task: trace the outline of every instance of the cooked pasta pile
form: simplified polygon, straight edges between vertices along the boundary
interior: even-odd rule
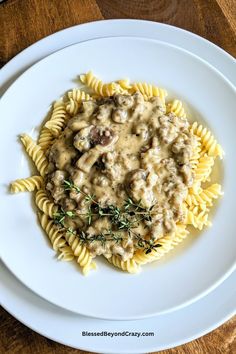
[[[54,220],[61,206],[55,200],[59,192],[49,195],[50,183],[49,178],[51,165],[50,156],[54,142],[65,134],[65,128],[70,121],[73,125],[73,119],[80,111],[81,107],[84,103],[104,99],[110,100],[117,95],[135,97],[140,94],[146,102],[155,102],[155,96],[161,105],[164,113],[173,119],[186,120],[186,113],[182,102],[177,99],[168,102],[166,90],[146,83],[131,83],[127,78],[116,82],[104,83],[90,72],[80,76],[81,83],[85,87],[85,91],[75,88],[67,93],[59,100],[53,104],[51,116],[41,129],[37,143],[27,134],[21,135],[21,141],[27,153],[34,163],[39,174],[34,176],[17,180],[11,183],[11,192],[15,193],[27,191],[35,193],[35,203],[39,210],[38,215],[41,226],[48,236],[53,248],[58,254],[58,259],[67,261],[76,260],[85,275],[91,269],[96,268],[94,250],[85,243],[81,235],[68,228],[59,227]],[[104,250],[104,255],[110,263],[124,271],[132,273],[139,271],[141,265],[158,260],[184,240],[189,234],[188,226],[192,226],[197,229],[202,230],[204,226],[210,226],[209,211],[216,199],[223,194],[218,183],[210,184],[211,174],[216,158],[223,159],[223,150],[209,130],[196,122],[189,126],[189,136],[194,138],[195,144],[191,153],[190,162],[191,175],[185,173],[185,178],[194,179],[188,186],[187,193],[182,204],[183,213],[172,228],[168,228],[174,232],[167,232],[157,239],[148,251],[141,247],[133,250],[132,257],[128,258],[127,253],[123,258],[114,252],[107,255]],[[79,172],[86,173],[98,157],[92,157],[92,161],[85,148],[85,138],[80,136],[77,140],[78,149],[85,152],[77,163]],[[105,141],[115,139],[109,128],[99,133]],[[137,128],[136,135],[145,134],[141,125]],[[122,115],[118,115],[113,119],[118,123],[122,123]],[[140,170],[135,170],[136,178],[141,175],[141,184],[143,179]],[[69,206],[63,217],[70,216],[71,210]],[[89,134],[98,134],[94,125]],[[150,151],[158,148],[154,144]],[[76,189],[80,191],[77,185],[72,187]],[[81,126],[84,130],[89,128]],[[90,196],[90,201],[94,198]],[[145,165],[145,161],[141,162]]]

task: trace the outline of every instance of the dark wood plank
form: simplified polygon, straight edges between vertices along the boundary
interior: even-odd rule
[[[0,47],[0,61],[2,64],[6,62],[23,49],[42,38],[57,31],[74,25],[101,19],[103,18],[98,7],[94,0],[37,0],[8,0],[0,5],[0,22],[1,26]]]
[[[236,56],[236,47],[235,43],[236,39],[236,34],[218,3],[214,0],[158,0],[160,1],[152,0],[134,0],[130,1],[122,0],[96,0],[99,6],[103,16],[106,18],[133,18],[150,20],[173,25],[193,32],[209,40],[223,48],[232,55]],[[236,9],[236,1],[231,1],[231,13],[233,14]]]
[[[235,0],[217,0],[217,2],[225,16],[229,24],[233,30],[234,31],[235,39],[235,43],[236,41],[236,4]],[[236,47],[236,44],[235,45]]]
[[[10,315],[4,310],[0,307],[0,334],[1,332],[0,341],[0,353],[3,354],[49,354],[53,353],[58,354],[63,353],[70,354],[75,353],[79,354],[88,353],[83,351],[73,349],[69,347],[59,344],[44,337],[31,330],[27,327],[22,324]],[[47,326],[46,322],[44,326]]]

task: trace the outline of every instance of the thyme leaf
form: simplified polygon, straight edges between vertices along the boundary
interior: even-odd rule
[[[55,224],[61,227],[64,227],[65,218],[67,217],[72,218],[76,215],[75,214],[73,211],[66,211],[62,208],[60,208],[61,209],[56,212],[56,214],[55,212],[53,216],[54,222]]]

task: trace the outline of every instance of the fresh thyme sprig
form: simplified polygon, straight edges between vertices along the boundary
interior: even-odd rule
[[[103,247],[107,241],[113,241],[116,243],[121,243],[121,242],[129,239],[129,237],[123,237],[121,234],[113,232],[112,230],[108,230],[95,235],[92,235],[83,231],[80,232],[80,234],[76,234],[78,233],[70,227],[68,228],[65,227],[64,230],[65,230],[67,234],[77,236],[81,242],[84,243],[90,244],[96,241],[96,242],[100,242]],[[157,251],[157,248],[161,247],[162,245],[157,243],[157,244],[152,240],[148,240],[142,239],[140,235],[136,234],[134,238],[135,238],[137,242],[137,246],[144,249],[146,255],[153,251]]]
[[[144,220],[151,222],[152,220],[152,215],[157,213],[153,209],[154,206],[148,209],[143,207],[141,201],[135,203],[130,197],[125,200],[124,205],[120,207],[111,204],[104,207],[100,205],[101,204],[95,200],[96,196],[85,192],[71,181],[65,179],[63,184],[65,191],[76,191],[76,193],[83,195],[85,200],[89,204],[86,213],[80,213],[72,211],[66,211],[62,208],[58,212],[54,214],[54,222],[66,231],[70,235],[76,235],[80,240],[82,242],[90,243],[95,241],[99,242],[103,245],[108,241],[115,241],[115,243],[121,242],[127,240],[131,237],[136,240],[138,248],[144,248],[146,255],[161,246],[160,244],[155,244],[154,240],[145,240],[136,232],[132,229],[136,229],[140,222]],[[113,227],[118,233],[111,230],[111,229],[96,235],[92,235],[83,231],[78,234],[70,226],[68,229],[65,225],[65,217],[73,218],[76,216],[85,216],[88,226],[92,225],[93,217],[99,218],[107,216]],[[120,231],[127,232],[128,237],[124,237],[118,232]]]
[[[95,207],[95,212],[98,211],[98,214],[102,216],[107,216],[113,225],[119,230],[126,230],[128,231],[133,228],[137,226],[137,221],[134,216],[135,215],[130,215],[129,212],[125,211],[121,208],[118,207],[114,205],[109,205],[103,208],[101,207],[99,208]]]
[[[139,235],[138,239],[136,236],[137,242],[138,240],[137,244],[139,248],[143,248],[145,250],[145,254],[149,254],[149,253],[153,251],[151,250],[157,251],[157,248],[161,247],[162,245],[157,243],[157,244],[152,240],[146,240],[142,238]]]
[[[96,200],[95,199],[95,195],[91,195],[86,193],[80,188],[73,183],[72,181],[68,180],[64,180],[64,183],[63,183],[65,191],[69,191],[74,190],[79,194],[80,193],[85,196],[85,200],[88,202],[92,202],[93,203],[98,204]]]
[[[106,230],[108,231],[95,235],[91,235],[86,233],[82,231],[79,236],[79,239],[84,243],[91,243],[95,241],[99,241],[104,246],[106,241],[113,241],[116,243],[123,241],[124,238],[119,234],[115,233],[111,230]]]

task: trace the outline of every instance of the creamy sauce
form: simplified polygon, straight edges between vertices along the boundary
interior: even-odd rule
[[[184,216],[182,207],[188,188],[193,184],[193,178],[190,162],[196,142],[194,137],[190,131],[188,121],[184,118],[178,118],[173,113],[165,114],[165,109],[160,99],[156,97],[145,102],[141,94],[137,93],[131,96],[117,95],[111,98],[95,101],[87,101],[83,103],[79,114],[69,120],[63,132],[48,151],[49,167],[47,178],[47,189],[56,203],[66,211],[72,211],[76,216],[72,218],[65,218],[65,226],[74,229],[78,234],[82,231],[91,236],[100,234],[107,235],[107,242],[96,240],[87,244],[94,256],[100,254],[110,257],[114,254],[121,256],[123,260],[131,258],[139,243],[133,235],[138,234],[142,239],[154,241],[168,234],[174,234],[176,223],[183,221]],[[104,208],[113,205],[122,209],[128,197],[142,208],[151,212],[151,218],[139,218],[131,232],[116,229],[109,217],[105,216],[98,218],[94,215],[89,226],[86,214],[90,205],[86,199],[86,194],[93,195],[97,202]],[[65,180],[70,180],[84,192],[79,194],[75,189],[66,192],[63,184]],[[122,237],[121,243],[110,239],[110,234],[117,231]]]

